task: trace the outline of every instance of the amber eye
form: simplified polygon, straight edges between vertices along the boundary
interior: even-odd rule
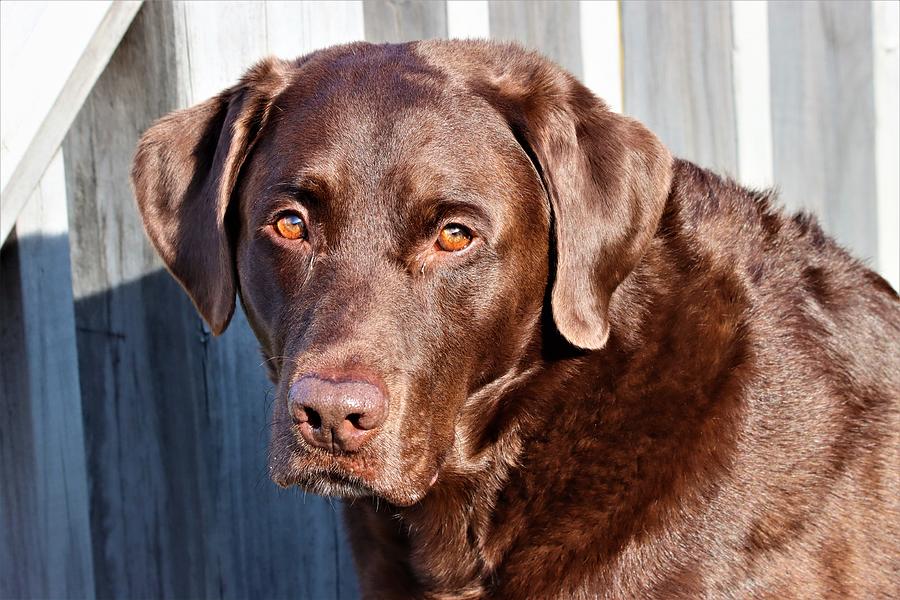
[[[443,227],[438,236],[437,243],[441,250],[448,252],[455,252],[460,251],[469,246],[472,241],[473,236],[470,230],[464,226],[457,223],[451,223]]]
[[[279,234],[286,239],[293,240],[304,239],[306,236],[306,226],[301,216],[295,213],[290,213],[282,216],[275,222],[275,227]]]

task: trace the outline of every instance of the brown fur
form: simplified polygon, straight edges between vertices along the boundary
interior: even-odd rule
[[[785,216],[761,195],[670,155],[644,126],[614,113],[559,67],[514,45],[433,41],[398,45],[357,44],[324,50],[292,62],[267,60],[208,103],[163,118],[144,135],[135,158],[133,181],[148,233],[215,332],[225,329],[238,292],[278,387],[270,463],[274,481],[343,497],[365,598],[505,598],[890,597],[898,593],[898,391],[900,387],[900,302],[888,284],[837,246],[808,215]],[[378,382],[389,399],[389,416],[376,435],[357,453],[330,452],[305,444],[287,413],[286,389],[307,374]],[[457,255],[434,251],[434,236],[448,219],[468,225],[477,235],[472,247]],[[272,221],[282,208],[299,211],[309,224],[309,242],[288,242],[273,234]]]

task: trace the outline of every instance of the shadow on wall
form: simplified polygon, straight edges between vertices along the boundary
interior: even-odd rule
[[[83,415],[93,568],[97,597],[286,598],[357,598],[353,567],[342,529],[339,504],[294,490],[280,491],[267,477],[268,418],[273,398],[255,340],[240,310],[225,335],[214,339],[206,331],[186,296],[167,272],[158,270],[133,281],[75,300],[74,317],[77,365]],[[72,557],[88,548],[69,548],[62,564],[40,564],[47,554],[39,535],[29,530],[54,517],[66,524],[67,499],[54,505],[31,500],[55,495],[51,487],[64,484],[43,476],[42,452],[62,432],[33,426],[44,419],[34,407],[65,390],[46,390],[40,370],[46,368],[47,356],[25,350],[27,337],[42,328],[30,322],[47,316],[29,278],[47,279],[47,272],[22,261],[32,256],[69,258],[68,237],[11,239],[0,255],[3,309],[0,325],[0,349],[4,358],[2,391],[3,433],[0,444],[4,482],[0,496],[0,520],[7,540],[0,543],[1,568],[3,595],[41,595],[40,578],[66,577]],[[46,343],[49,352],[70,352],[64,344]],[[43,281],[49,285],[69,285],[68,281]],[[49,507],[64,514],[40,514]]]

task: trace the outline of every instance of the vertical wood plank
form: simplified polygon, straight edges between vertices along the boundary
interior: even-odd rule
[[[202,338],[188,301],[161,268],[161,264],[145,238],[128,182],[129,164],[139,135],[154,119],[177,107],[178,87],[173,43],[174,5],[166,3],[145,3],[73,124],[64,146],[73,225],[72,254],[76,308],[75,312],[91,486],[91,516],[98,597],[212,597],[204,582],[206,525],[213,526],[204,506],[205,473],[197,449],[206,432],[194,430],[204,394],[201,357],[196,347]]]
[[[0,524],[0,598],[90,598],[95,596],[89,518],[89,505],[71,277],[63,156],[58,151],[20,214],[16,226],[16,238],[4,247],[0,261],[2,313],[0,317],[0,353],[3,357],[0,382]]]
[[[553,0],[490,0],[490,28],[491,36],[497,39],[518,41],[527,47],[538,51],[555,61],[578,77],[582,77],[581,33],[579,9],[578,3]]]
[[[743,184],[759,188],[767,188],[773,186],[772,139],[768,29],[768,2],[764,0],[734,0],[732,4],[732,21],[734,45],[733,71],[737,135],[738,175]]]
[[[623,87],[621,29],[619,10],[619,2],[615,0],[581,0],[579,4],[580,8],[580,32],[584,83],[597,95],[606,101],[607,105],[616,112],[621,112],[623,104]]]
[[[489,25],[489,8],[487,0],[446,0],[447,20],[447,37],[452,38],[462,39],[467,38],[485,39],[490,36]]]
[[[824,3],[774,2],[769,5],[769,24],[774,174],[784,203],[790,208],[811,210],[819,216],[826,230],[861,257],[871,259],[877,254],[877,207],[875,163],[875,129],[873,67],[872,15],[870,2],[845,1]]]
[[[423,2],[412,0],[363,0],[365,33],[366,40],[373,42],[400,42],[412,40],[447,37],[447,14],[445,0],[437,0]]]
[[[622,3],[622,27],[625,81],[624,86],[624,112],[642,121],[662,139],[674,154],[728,174],[737,175],[738,165],[731,53],[732,48],[731,11],[729,2],[711,1],[694,3],[680,2],[653,3],[627,2]]]
[[[874,50],[874,78],[876,121],[876,160],[878,227],[878,269],[896,290],[900,290],[900,167],[900,90],[900,3],[893,1],[875,1],[873,6]]]
[[[69,182],[78,233],[72,245],[76,276],[76,317],[86,418],[90,433],[88,445],[92,477],[92,527],[94,532],[98,595],[105,597],[277,598],[353,598],[357,596],[337,509],[321,498],[277,490],[267,477],[268,410],[273,400],[255,340],[240,309],[225,335],[213,340],[185,296],[146,241],[128,183],[131,156],[139,136],[153,120],[171,110],[204,99],[236,81],[244,69],[268,53],[271,38],[280,50],[325,42],[300,39],[315,23],[300,24],[293,40],[286,24],[268,29],[279,11],[297,8],[249,2],[217,6],[204,3],[147,3],[80,114],[66,142]],[[348,7],[321,5],[303,8],[311,18]]]
[[[293,58],[332,45],[361,40],[365,38],[363,19],[363,5],[361,0],[342,2],[318,1],[297,2],[291,1],[273,1],[265,3],[266,27],[266,34],[269,53],[282,58]]]
[[[205,100],[232,84],[250,67],[267,54],[266,3],[245,0],[232,2],[215,2],[189,1],[176,3],[175,37],[176,53],[180,66],[178,76],[184,85],[187,96],[178,100],[186,106]]]

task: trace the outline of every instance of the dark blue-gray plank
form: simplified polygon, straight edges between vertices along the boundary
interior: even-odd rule
[[[184,69],[193,68],[176,33],[176,18],[185,18],[178,4],[146,3],[75,122],[65,144],[73,235],[72,252],[76,302],[75,313],[91,492],[91,518],[97,591],[100,598],[350,598],[355,594],[337,512],[323,499],[278,490],[267,478],[268,409],[272,400],[256,344],[239,310],[227,334],[215,340],[206,333],[186,296],[170,277],[145,239],[127,178],[137,137],[154,119],[175,108],[177,99],[184,96]]]
[[[871,2],[848,1],[819,3],[795,2],[774,2],[769,4],[769,27],[772,133],[775,183],[781,190],[781,200],[790,208],[811,210],[819,216],[826,230],[861,257],[874,258],[877,252],[877,207],[875,161],[875,115],[873,69],[874,59]]]
[[[489,0],[489,27],[491,38],[517,41],[527,47],[538,51],[555,61],[578,77],[583,76],[580,31],[580,11],[578,2],[537,0]]]
[[[76,348],[68,237],[65,233],[66,203],[62,158],[57,154],[20,214],[15,234],[0,252],[0,430],[0,598],[93,598],[94,590],[81,401]]]
[[[704,2],[624,2],[621,6],[624,82],[624,112],[639,119],[658,135],[673,154],[737,177],[737,141],[732,69],[732,31],[730,3],[719,1]]]

